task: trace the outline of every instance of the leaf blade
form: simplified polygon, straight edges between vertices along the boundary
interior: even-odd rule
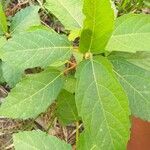
[[[70,58],[72,51],[71,43],[68,41],[67,37],[58,35],[57,33],[49,31],[49,30],[42,29],[38,29],[31,32],[28,32],[14,35],[12,39],[8,40],[5,44],[1,49],[1,58],[4,62],[3,71],[5,75],[6,80],[12,88],[13,87],[20,81],[25,69],[37,67],[41,67],[43,68],[49,66],[58,66],[62,65]],[[13,76],[13,81],[12,79]]]
[[[4,82],[5,80],[3,75],[2,66],[2,61],[0,59],[0,84]]]
[[[25,31],[29,28],[29,27],[34,26],[42,24],[40,23],[40,19],[38,13],[38,12],[40,8],[39,6],[28,6],[30,7],[25,7],[27,8],[23,9],[17,13],[16,14],[13,18],[12,22],[10,26],[10,29],[11,33],[15,34],[18,33]]]
[[[24,70],[28,68],[32,68],[40,66],[41,67],[51,66],[55,64],[55,63],[64,62],[70,57],[71,53],[71,48],[72,48],[70,43],[65,36],[60,36],[56,33],[44,30],[36,30],[36,31],[19,34],[16,35],[5,44],[2,49],[2,60],[13,66],[21,69]]]
[[[27,150],[25,149],[32,150],[54,150],[58,149],[67,150],[71,150],[71,145],[70,145],[59,139],[53,136],[49,135],[48,135],[45,133],[41,131],[23,131],[25,132],[21,132],[13,135],[13,137],[15,148],[17,150]]]
[[[117,57],[112,59],[112,62],[114,66],[114,71],[118,77],[119,80],[122,85],[128,96],[130,106],[132,113],[132,114],[145,120],[150,120],[150,113],[149,109],[150,105],[150,101],[149,97],[150,93],[149,91],[150,85],[150,71],[143,68],[125,59],[119,58],[118,59]]]
[[[8,29],[7,24],[5,13],[4,14],[3,8],[0,2],[0,35],[2,35],[7,32]]]
[[[67,92],[69,91],[63,90],[62,90],[57,99],[57,107],[55,112],[58,119],[63,125],[67,125],[74,122],[79,120],[79,118],[77,110],[75,101],[75,97],[74,94]]]
[[[35,117],[46,110],[49,105],[55,100],[61,89],[63,85],[63,79],[61,78],[62,74],[58,71],[50,69],[48,69],[43,72],[37,74],[31,75],[30,75],[25,78],[14,88],[13,88],[11,92],[5,100],[1,107],[0,108],[0,115],[3,116],[11,118],[17,118],[22,119],[33,118]]]
[[[87,52],[98,53],[103,52],[106,45],[110,37],[113,30],[115,17],[113,8],[112,7],[111,2],[108,0],[84,0],[83,14],[84,13],[86,17],[86,18],[84,22],[84,26],[82,32],[81,31],[80,47],[80,51],[84,53]]]
[[[83,19],[82,12],[82,0],[46,0],[45,7],[57,17],[68,30],[74,30],[82,27],[82,17]]]
[[[119,17],[116,21],[115,29],[106,47],[106,50],[109,51],[115,51],[130,52],[135,53],[133,52],[142,51],[149,51],[150,47],[149,40],[150,42],[150,17],[149,15],[141,14],[128,14],[130,15],[125,15],[121,17]]]
[[[95,145],[95,149],[107,149],[109,144],[109,148],[114,149],[125,148],[129,137],[129,130],[130,126],[129,119],[129,112],[127,98],[123,90],[120,85],[114,77],[112,71],[110,71],[111,67],[106,60],[102,58],[98,58],[93,60],[84,62],[80,67],[77,74],[78,83],[77,81],[76,102],[79,114],[82,118],[86,130],[92,139],[92,145]],[[106,68],[103,66],[107,66]],[[94,129],[99,129],[97,130]]]

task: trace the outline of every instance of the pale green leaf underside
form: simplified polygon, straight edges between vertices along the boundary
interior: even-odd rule
[[[5,16],[1,3],[0,4],[0,35],[2,35],[7,32],[8,27],[7,26],[6,16]]]
[[[125,15],[123,16],[118,18],[116,22],[116,26],[111,38],[110,39],[106,47],[106,50],[109,51],[122,51],[127,52],[146,51],[150,51],[150,15],[140,14],[128,14],[130,15]]]
[[[61,77],[61,73],[55,70],[49,69],[45,71],[34,75],[30,75],[25,78],[13,88],[11,92],[5,100],[1,107],[0,108],[0,116],[2,116],[10,118],[18,118],[22,119],[33,118],[40,114],[40,113],[45,111],[50,104],[57,98],[57,96],[63,85],[63,81]]]
[[[13,135],[13,139],[15,148],[15,150],[71,150],[71,145],[68,144],[61,140],[56,137],[49,135],[48,135],[45,133],[41,131],[23,131],[25,132],[21,132]]]
[[[32,32],[24,33],[16,35],[5,44],[2,48],[1,53],[1,57],[4,62],[3,68],[3,72],[6,80],[10,87],[14,87],[18,82],[21,78],[25,69],[29,68],[33,68],[38,66],[45,67],[51,65],[60,65],[64,64],[66,60],[70,58],[71,52],[71,47],[70,43],[65,36],[61,36],[56,33],[46,30],[39,29]]]
[[[107,60],[101,57],[100,59],[96,58],[93,60],[85,61],[81,63],[79,68],[77,71],[77,75],[78,83],[77,81],[76,99],[76,103],[78,110],[79,114],[82,118],[85,128],[92,140],[92,146],[95,145],[95,149],[113,149],[115,150],[126,149],[126,145],[129,137],[129,127],[130,129],[129,117],[128,102],[127,97],[124,92],[122,88],[115,78],[114,74],[112,73],[112,69],[110,65]]]
[[[20,81],[23,76],[24,72],[18,68],[14,66],[10,66],[12,65],[5,62],[3,62],[2,65],[2,70],[4,78],[8,85],[12,88]]]
[[[56,115],[58,119],[62,124],[67,125],[74,122],[79,120],[79,117],[77,111],[75,100],[75,95],[65,90],[62,90],[57,99],[57,104]]]
[[[24,9],[23,9],[16,14],[13,18],[11,23],[10,28],[11,33],[19,33],[25,31],[30,27],[33,26],[42,24],[40,22],[40,18],[38,12],[40,8],[39,6],[30,6],[28,7]]]
[[[44,30],[35,30],[37,31],[29,32],[25,33],[16,35],[11,39],[3,46],[2,53],[2,60],[6,62],[12,66],[19,68],[22,70],[39,66],[43,67],[66,61],[70,56],[71,54],[71,47],[70,43],[65,36],[61,36],[56,33]]]
[[[80,51],[84,53],[87,52],[99,53],[104,51],[104,49],[110,37],[113,30],[115,18],[114,11],[111,4],[110,0],[84,0],[84,5],[83,12],[86,17],[85,21],[84,22],[84,26],[81,34],[80,47]]]
[[[82,0],[46,0],[45,7],[58,18],[65,27],[66,29],[71,30],[77,29],[82,27],[83,14],[82,13]]]
[[[143,119],[148,120],[150,121],[150,71],[146,70],[145,69],[141,67],[136,65],[128,60],[123,59],[119,58],[115,58],[111,60],[114,66],[114,71],[118,77],[119,80],[126,92],[128,96],[130,107],[133,115],[134,115]]]

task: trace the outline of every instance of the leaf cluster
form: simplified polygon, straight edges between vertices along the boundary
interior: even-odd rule
[[[29,6],[18,12],[13,18],[9,26],[2,5],[0,7],[0,83],[6,82],[12,88],[10,93],[5,99],[0,108],[0,116],[16,119],[24,119],[35,118],[49,107],[52,103],[56,102],[56,107],[55,114],[61,124],[66,125],[73,123],[83,123],[84,131],[76,136],[76,142],[77,150],[105,150],[110,149],[121,150],[125,149],[130,136],[130,115],[136,116],[148,121],[150,121],[150,62],[150,41],[150,15],[142,14],[128,14],[118,17],[116,9],[114,4],[108,0],[48,0],[43,4],[39,6]],[[16,150],[22,150],[26,149],[31,150],[35,149],[44,150],[71,150],[71,146],[57,138],[46,134],[41,131],[25,131],[13,135]],[[69,35],[61,34],[57,33],[52,29],[42,25],[38,11],[43,9],[48,13],[53,14],[63,24],[65,29]],[[32,74],[27,74],[25,70],[35,68],[40,67],[40,72]],[[126,4],[131,3],[127,1],[123,1],[122,6]],[[79,43],[74,44],[75,39],[79,38]]]

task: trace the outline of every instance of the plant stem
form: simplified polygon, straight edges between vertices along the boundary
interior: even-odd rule
[[[76,144],[78,142],[79,134],[79,122],[76,122]]]
[[[41,7],[42,8],[44,8],[42,2],[39,0],[37,0],[37,1]]]

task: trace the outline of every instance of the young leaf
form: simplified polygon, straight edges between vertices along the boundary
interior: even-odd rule
[[[45,111],[50,104],[57,98],[57,96],[63,85],[63,81],[61,77],[62,73],[58,71],[50,69],[48,69],[45,71],[37,74],[31,75],[30,75],[25,78],[18,84],[16,86],[11,92],[8,96],[5,101],[0,108],[0,115],[5,117],[22,119],[33,118],[40,114],[40,113]]]
[[[70,33],[68,37],[69,41],[73,41],[77,38],[80,37],[81,33],[81,29],[76,29],[78,30],[72,30]]]
[[[1,3],[0,4],[0,35],[2,35],[7,32],[8,27],[7,26],[6,16],[5,16]]]
[[[75,95],[65,90],[62,90],[62,91],[58,97],[57,100],[57,105],[56,114],[59,120],[62,124],[66,125],[79,120],[79,117],[77,111],[75,100]]]
[[[95,145],[95,149],[125,149],[127,142],[129,138],[129,128],[130,130],[129,115],[128,102],[127,97],[118,81],[115,78],[115,76],[112,71],[112,67],[108,61],[102,57],[93,59],[82,62],[77,71],[77,79],[76,102],[77,108],[79,114],[82,118],[85,128],[92,140],[91,143]]]
[[[133,115],[134,115],[143,119],[149,120],[150,122],[150,89],[150,71],[145,70],[145,69],[138,66],[122,58],[117,57],[112,59],[112,62],[114,66],[114,71],[118,77],[119,80],[126,92],[128,96],[129,100],[130,107]]]
[[[80,47],[80,51],[84,53],[88,52],[97,53],[103,52],[106,45],[110,37],[113,30],[115,18],[114,11],[111,4],[110,0],[84,0],[84,4],[83,13],[85,14],[86,18],[84,22],[84,26],[81,34]]]
[[[72,150],[71,145],[68,144],[63,141],[62,141],[56,137],[49,135],[48,135],[45,133],[41,131],[23,131],[25,132],[20,132],[16,134],[13,135],[13,139],[15,148],[15,150]]]
[[[28,7],[24,9],[23,9],[16,14],[13,18],[12,22],[10,26],[10,29],[11,33],[19,33],[25,31],[30,27],[33,26],[42,24],[40,22],[40,20],[38,12],[40,8],[39,6],[30,6]]]
[[[116,22],[116,26],[114,31],[106,47],[106,50],[109,51],[122,51],[127,52],[146,51],[150,51],[150,15],[140,14],[128,14],[130,15],[125,15],[123,16],[118,18]]]
[[[70,43],[65,36],[61,36],[56,33],[45,30],[37,30],[35,31],[21,34],[17,34],[4,45],[2,51],[2,59],[5,63],[6,62],[12,66],[19,68],[23,70],[29,68],[33,68],[39,66],[43,67],[55,64],[64,62],[70,57],[71,53],[71,45]]]
[[[71,30],[77,29],[82,27],[82,22],[83,18],[82,11],[82,0],[46,0],[45,7],[57,17],[65,27],[66,29]]]

